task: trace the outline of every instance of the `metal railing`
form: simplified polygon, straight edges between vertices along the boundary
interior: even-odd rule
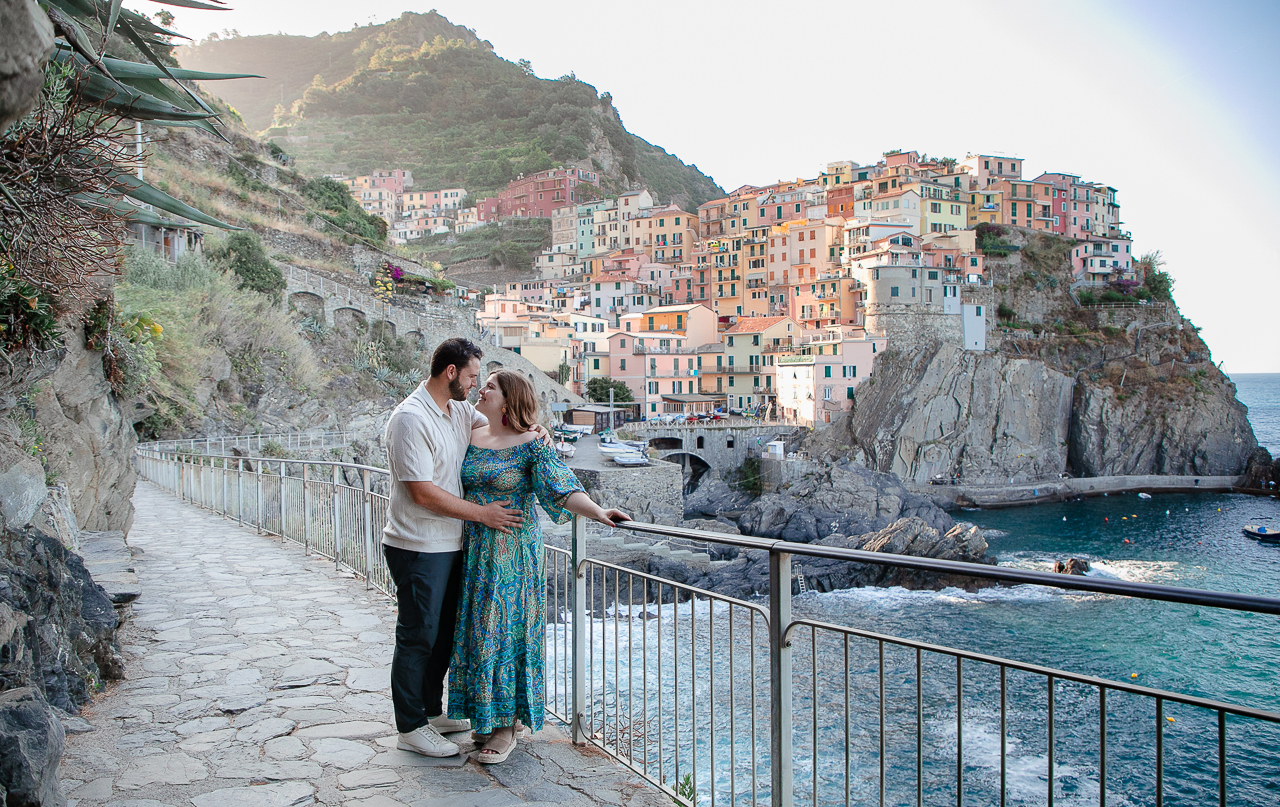
[[[288,450],[341,447],[349,444],[356,436],[345,431],[327,432],[298,432],[267,434],[255,434],[183,439],[161,441],[145,444],[149,448],[166,451],[178,451],[226,454],[232,448],[261,452],[272,444]]]
[[[1093,802],[1107,807],[1109,780],[1147,769],[1150,794],[1124,793],[1141,803],[1166,804],[1166,720],[1175,712],[1185,728],[1177,737],[1201,767],[1176,792],[1225,806],[1233,785],[1255,794],[1273,786],[1280,759],[1230,759],[1228,737],[1271,751],[1280,745],[1280,713],[794,616],[793,591],[807,591],[804,558],[830,559],[919,571],[1260,614],[1280,615],[1280,599],[886,554],[630,522],[600,541],[617,543],[619,533],[768,553],[767,600],[749,602],[589,556],[587,521],[577,517],[567,546],[546,545],[546,709],[568,725],[575,744],[589,743],[686,805],[903,804],[954,804],[1083,803],[1082,780],[1094,781]],[[380,534],[387,507],[387,471],[369,466],[264,457],[206,456],[149,443],[135,450],[141,476],[186,500],[302,546],[365,578],[367,586],[392,594],[392,582],[381,559]],[[1009,790],[1009,746],[1041,749],[1038,797]],[[974,759],[984,753],[993,758],[991,776]],[[969,745],[986,738],[996,751],[973,751]]]

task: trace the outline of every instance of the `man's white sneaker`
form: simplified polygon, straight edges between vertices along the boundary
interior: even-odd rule
[[[441,715],[434,718],[429,719],[429,724],[442,734],[465,731],[471,730],[471,721],[468,719],[451,719],[444,715]]]
[[[400,733],[397,745],[397,749],[414,752],[429,757],[449,757],[459,754],[459,747],[454,743],[444,738],[432,725],[428,724],[408,733]]]

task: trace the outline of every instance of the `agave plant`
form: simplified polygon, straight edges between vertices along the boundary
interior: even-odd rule
[[[179,35],[122,6],[122,0],[38,0],[56,39],[43,66],[45,80],[36,109],[0,133],[0,263],[12,264],[20,278],[45,292],[73,297],[91,286],[90,276],[115,271],[126,224],[172,225],[163,213],[220,228],[235,229],[136,177],[137,158],[129,153],[126,122],[161,122],[167,126],[195,127],[218,134],[217,113],[182,81],[241,78],[247,75],[189,71],[168,67],[157,54]],[[147,62],[133,62],[107,53],[110,35],[115,33],[138,49]],[[221,0],[153,0],[164,5],[213,10],[226,9]],[[38,40],[44,28],[37,24],[29,35]]]
[[[392,370],[386,367],[376,367],[372,373],[374,380],[383,385],[389,387],[393,385],[395,381],[395,375]]]

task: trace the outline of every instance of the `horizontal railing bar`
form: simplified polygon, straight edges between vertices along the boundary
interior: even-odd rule
[[[967,562],[908,556],[776,540],[727,535],[705,531],[628,521],[619,523],[620,528],[652,534],[665,535],[741,547],[789,553],[793,555],[855,562],[980,578],[1015,584],[1028,584],[1161,601],[1280,615],[1280,599],[1235,593],[1186,588],[1156,584],[1103,579],[994,566]]]
[[[288,465],[303,465],[331,467],[335,466],[359,470],[366,470],[382,474],[389,475],[388,469],[361,464],[319,460],[271,457],[240,456],[229,454],[201,454],[195,455],[179,454],[171,451],[138,447],[139,452],[151,454],[163,454],[168,453],[175,454],[174,460],[180,462],[186,462],[189,457],[224,459],[273,464],[284,463]]]
[[[1080,674],[1000,657],[923,642],[806,619],[798,619],[791,622],[785,633],[788,638],[792,630],[800,626],[855,636],[866,639],[994,665],[1086,685],[1103,687],[1110,690],[1173,701],[1188,705],[1280,724],[1280,713],[1272,712],[1133,684]]]
[[[636,576],[680,590],[692,592],[712,600],[716,600],[745,608],[758,614],[768,622],[768,611],[759,605],[707,590],[677,582],[672,580],[593,558],[586,558],[580,562],[578,572],[582,574],[582,567],[589,565],[610,569]]]

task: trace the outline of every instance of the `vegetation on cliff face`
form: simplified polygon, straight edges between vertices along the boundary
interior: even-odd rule
[[[291,138],[288,148],[307,172],[360,174],[392,167],[409,168],[419,187],[464,187],[474,196],[492,194],[515,177],[575,161],[593,161],[609,191],[635,181],[645,185],[660,199],[692,207],[724,193],[713,180],[664,151],[627,132],[610,96],[570,75],[553,80],[537,78],[528,62],[511,63],[495,55],[490,44],[432,11],[426,14],[406,13],[394,21],[337,34],[306,37],[281,35],[211,39],[179,51],[179,59],[187,66],[214,64],[261,74],[268,80],[217,88],[253,129]]]

